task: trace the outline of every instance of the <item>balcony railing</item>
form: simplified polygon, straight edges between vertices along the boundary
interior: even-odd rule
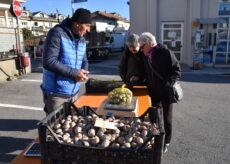
[[[43,26],[39,26],[37,27],[32,27],[32,30],[35,31],[49,31],[51,27]]]
[[[17,52],[0,52],[0,61],[4,60],[11,59],[17,56],[16,53]]]
[[[16,24],[11,23],[7,24],[3,22],[0,22],[0,27],[13,28],[17,27],[16,26]]]

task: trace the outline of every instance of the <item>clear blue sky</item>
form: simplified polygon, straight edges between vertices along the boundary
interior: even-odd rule
[[[119,14],[123,17],[128,19],[129,21],[129,7],[126,2],[130,0],[88,0],[87,2],[77,3],[74,4],[75,8],[75,9],[80,8],[86,8],[90,10],[92,12],[99,10],[99,11],[114,12],[118,13]],[[29,11],[32,12],[41,11],[47,13],[47,14],[54,13],[56,12],[56,8],[58,8],[60,14],[63,14],[67,16],[72,14],[71,1],[72,0],[27,0],[27,2],[23,3],[22,6],[26,6]]]

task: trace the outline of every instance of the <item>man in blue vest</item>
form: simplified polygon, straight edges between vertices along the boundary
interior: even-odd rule
[[[76,10],[71,18],[66,18],[62,23],[57,25],[49,31],[45,43],[43,57],[43,81],[41,86],[43,93],[43,100],[45,105],[44,110],[46,114],[50,113],[66,102],[74,102],[77,98],[78,93],[80,88],[80,83],[87,80],[88,71],[88,63],[86,55],[86,46],[85,39],[83,35],[90,31],[91,17],[90,11],[86,9],[81,8]]]

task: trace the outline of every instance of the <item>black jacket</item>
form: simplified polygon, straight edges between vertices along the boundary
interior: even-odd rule
[[[153,48],[152,57],[152,59],[147,58],[149,57],[144,56],[143,59],[145,70],[146,73],[147,71],[147,82],[149,94],[152,98],[153,97],[160,99],[163,99],[172,103],[176,101],[174,99],[172,87],[175,82],[180,79],[181,75],[181,69],[178,61],[175,56],[173,52],[168,49],[164,46],[160,44],[157,45],[157,46]],[[162,76],[164,80],[162,80],[154,73],[152,69],[154,69]]]
[[[138,54],[132,54],[134,53],[130,52],[128,48],[126,48],[125,52],[122,57],[119,66],[119,74],[121,78],[124,82],[130,83],[130,78],[133,76],[138,76],[142,81],[144,78],[144,74],[143,59],[142,61],[143,54],[140,52],[136,53]]]

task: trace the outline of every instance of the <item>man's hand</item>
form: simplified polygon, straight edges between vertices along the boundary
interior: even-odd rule
[[[78,70],[77,75],[77,77],[75,79],[76,82],[82,82],[88,80],[87,74],[88,76],[89,72],[89,71],[82,69],[80,70]]]

